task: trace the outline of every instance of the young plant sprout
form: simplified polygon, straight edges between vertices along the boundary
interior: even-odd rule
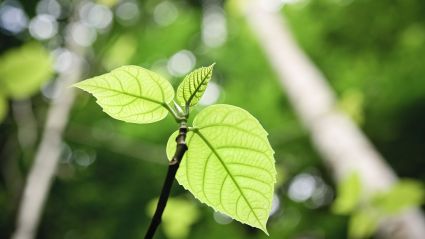
[[[169,82],[156,73],[138,66],[122,66],[110,72],[75,84],[79,88],[92,94],[104,111],[113,118],[130,123],[144,124],[156,122],[163,119],[170,113],[178,123],[178,130],[171,135],[168,141],[166,150],[169,161],[168,171],[154,216],[146,234],[145,238],[152,238],[159,224],[168,199],[174,178],[197,199],[216,210],[250,226],[258,228],[268,234],[266,224],[270,213],[276,175],[274,152],[268,140],[267,133],[255,117],[243,109],[232,105],[218,104],[207,107],[198,113],[191,124],[188,120],[191,108],[197,104],[207,87],[208,83],[211,79],[214,65],[195,70],[186,76],[175,91]]]

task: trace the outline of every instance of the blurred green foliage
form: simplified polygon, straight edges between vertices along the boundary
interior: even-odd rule
[[[354,172],[341,182],[337,187],[337,196],[332,207],[333,212],[337,214],[348,214],[355,210],[355,209],[359,203],[362,193],[362,187],[359,175],[357,172]]]
[[[360,210],[352,214],[349,223],[348,237],[353,239],[358,238],[368,238],[372,236],[377,229],[379,221],[379,217],[374,210]]]
[[[416,0],[398,0],[394,1],[384,0],[371,1],[367,0],[315,0],[304,1],[288,6],[283,9],[298,41],[319,67],[337,92],[343,102],[347,101],[347,92],[357,92],[355,98],[364,103],[357,102],[353,103],[355,118],[363,118],[363,128],[387,160],[395,169],[399,175],[408,177],[415,176],[425,181],[424,162],[425,149],[420,142],[424,140],[425,125],[423,123],[425,119],[425,85],[424,81],[425,69],[423,65],[425,50],[425,2]],[[400,160],[408,155],[408,162]],[[363,116],[356,112],[363,112]]]
[[[0,124],[8,112],[8,106],[7,99],[10,98],[16,100],[27,98],[35,94],[44,83],[52,77],[53,73],[53,66],[52,60],[47,51],[40,44],[33,42],[29,42],[19,48],[11,49],[4,53],[0,57]]]
[[[200,215],[198,207],[186,199],[182,198],[174,198],[170,197],[167,203],[167,210],[165,210],[163,215],[161,224],[165,233],[167,238],[174,239],[188,238],[190,230],[191,225],[198,220]],[[154,214],[157,204],[158,199],[151,201],[148,205],[147,211],[149,216],[152,217]]]
[[[117,39],[107,51],[103,59],[103,63],[106,69],[110,71],[118,67],[128,64],[136,52],[135,48],[137,44],[136,39],[133,34],[125,33],[117,38]]]
[[[386,217],[396,215],[406,209],[422,205],[425,201],[425,190],[423,184],[417,181],[409,179],[405,179],[395,183],[389,190],[380,192],[375,192],[367,196],[363,196],[361,183],[358,172],[354,172],[338,185],[337,196],[333,204],[332,209],[337,214],[346,215],[350,216],[348,236],[351,238],[367,238],[373,235],[376,231],[379,224]]]
[[[402,180],[397,183],[387,192],[382,192],[378,193],[373,197],[372,202],[373,206],[377,208],[386,214],[393,215],[399,213],[403,210],[410,207],[420,205],[424,203],[425,199],[425,190],[423,185],[419,182],[412,180]]]
[[[16,99],[20,99],[27,98],[39,91],[40,87],[53,76],[53,71],[52,60],[44,47],[37,43],[27,43],[18,49],[12,49],[2,55],[0,59],[0,81],[1,93],[6,96]]]
[[[202,1],[171,1],[177,10],[177,18],[168,25],[159,25],[154,21],[155,10],[161,0],[138,1],[140,14],[135,24],[122,24],[115,18],[110,29],[97,35],[97,39],[85,58],[87,77],[100,74],[122,64],[135,64],[160,72],[176,87],[180,79],[168,73],[167,62],[172,56],[183,49],[190,50],[196,58],[196,67],[217,61],[213,82],[221,86],[219,101],[243,107],[253,114],[270,133],[269,138],[276,153],[277,166],[284,169],[285,181],[277,184],[276,192],[281,205],[269,221],[270,237],[262,235],[239,223],[219,224],[214,220],[213,211],[205,207],[199,207],[199,217],[191,226],[189,238],[346,238],[348,234],[357,237],[373,234],[381,209],[395,214],[407,205],[419,204],[423,198],[414,183],[409,186],[395,186],[392,191],[379,193],[370,203],[373,210],[355,209],[350,217],[335,214],[331,209],[333,186],[330,176],[310,142],[308,134],[295,115],[268,62],[242,17],[225,4],[227,39],[225,44],[216,48],[206,47],[202,42]],[[282,11],[300,44],[328,79],[340,98],[340,106],[356,120],[399,176],[425,180],[425,123],[425,69],[424,65],[425,43],[425,0],[310,0],[284,6]],[[142,238],[151,217],[145,213],[147,205],[159,192],[166,169],[165,143],[176,123],[169,117],[159,123],[146,127],[118,122],[106,116],[89,96],[80,94],[75,104],[68,127],[64,135],[63,153],[57,174],[40,227],[38,238],[94,239],[99,238]],[[6,117],[0,127],[0,156],[1,160],[0,199],[0,238],[8,238],[13,230],[19,195],[27,169],[17,135],[18,127],[11,114],[3,113]],[[314,204],[312,199],[305,201],[294,201],[287,191],[298,173],[307,173],[320,178],[330,187],[329,200],[322,204]],[[49,98],[41,93],[30,97],[38,132],[43,127]],[[34,40],[26,33],[13,36],[2,32],[0,36],[0,50],[5,51]],[[30,18],[35,16],[35,1],[20,1]],[[8,97],[1,86],[0,116],[9,103],[2,104]],[[182,188],[176,186],[172,194],[178,197],[188,195]],[[27,72],[39,67],[19,67],[18,71]],[[54,39],[44,42],[46,47],[56,46]],[[197,207],[199,203],[191,197],[187,202]],[[162,229],[156,238],[168,238]],[[26,88],[26,84],[15,83],[15,88]],[[65,27],[66,17],[60,20],[60,27]],[[397,208],[392,202],[399,202],[403,207]],[[112,7],[113,13],[117,12],[118,4]],[[40,79],[34,89],[43,84]],[[0,69],[5,60],[1,56]],[[408,193],[410,198],[399,196]],[[28,65],[37,66],[37,61]],[[354,201],[348,203],[350,209]]]
[[[6,115],[8,110],[8,106],[5,96],[2,94],[0,94],[0,123]]]

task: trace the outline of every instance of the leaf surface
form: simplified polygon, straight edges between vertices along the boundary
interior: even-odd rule
[[[209,81],[211,80],[214,64],[207,67],[202,67],[195,70],[188,74],[180,84],[177,90],[177,101],[183,106],[187,105],[192,106],[196,105],[201,98],[205,91],[207,87]]]
[[[168,113],[167,104],[171,102],[174,97],[174,90],[170,83],[159,75],[153,72],[138,66],[122,66],[110,72],[78,83],[73,85],[92,94],[97,98],[97,102],[107,114],[116,119],[132,123],[139,123],[139,124],[156,122],[166,117]]]
[[[274,153],[267,139],[267,133],[256,119],[245,110],[231,105],[213,105],[200,112],[195,118],[193,123],[194,129],[188,133],[187,138],[188,150],[183,159],[176,177],[179,183],[192,193],[195,197],[215,210],[225,214],[241,222],[260,229],[267,233],[266,224],[269,216],[276,177],[275,161],[273,155]],[[175,139],[177,131],[169,139],[167,147],[167,156],[171,159],[176,147]]]

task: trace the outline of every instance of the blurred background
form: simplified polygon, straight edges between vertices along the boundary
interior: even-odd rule
[[[246,109],[257,117],[267,131],[275,154],[278,175],[268,227],[270,236],[233,220],[200,203],[176,183],[156,238],[368,238],[376,236],[388,217],[396,218],[410,208],[424,205],[425,160],[425,0],[296,0],[264,1],[267,11],[284,19],[299,46],[308,56],[326,79],[336,97],[336,107],[360,129],[383,157],[385,170],[393,170],[401,179],[384,190],[372,193],[362,190],[368,183],[356,170],[335,181],[332,167],[312,142],[310,130],[298,115],[259,40],[244,10],[245,0],[97,0],[40,0],[0,0],[0,238],[9,238],[17,231],[19,210],[27,179],[36,166],[36,161],[50,160],[52,167],[40,163],[33,178],[34,185],[47,185],[45,208],[36,214],[40,217],[39,226],[28,233],[36,238],[55,239],[142,238],[147,228],[167,170],[165,147],[168,137],[177,128],[171,116],[158,123],[146,125],[124,123],[108,117],[88,94],[78,92],[74,95],[69,87],[74,82],[107,72],[121,65],[134,64],[159,72],[176,87],[184,75],[196,68],[216,62],[213,79],[195,112],[213,103],[232,104]],[[40,179],[50,174],[54,177],[51,185]]]

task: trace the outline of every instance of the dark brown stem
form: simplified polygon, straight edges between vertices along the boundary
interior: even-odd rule
[[[180,123],[179,133],[177,137],[176,136],[176,141],[177,145],[175,153],[171,161],[170,160],[166,178],[164,182],[160,196],[155,213],[151,221],[150,225],[144,239],[149,239],[153,238],[156,230],[161,222],[161,218],[167,203],[175,176],[178,169],[181,161],[185,153],[188,149],[186,142],[187,126],[185,122]]]

